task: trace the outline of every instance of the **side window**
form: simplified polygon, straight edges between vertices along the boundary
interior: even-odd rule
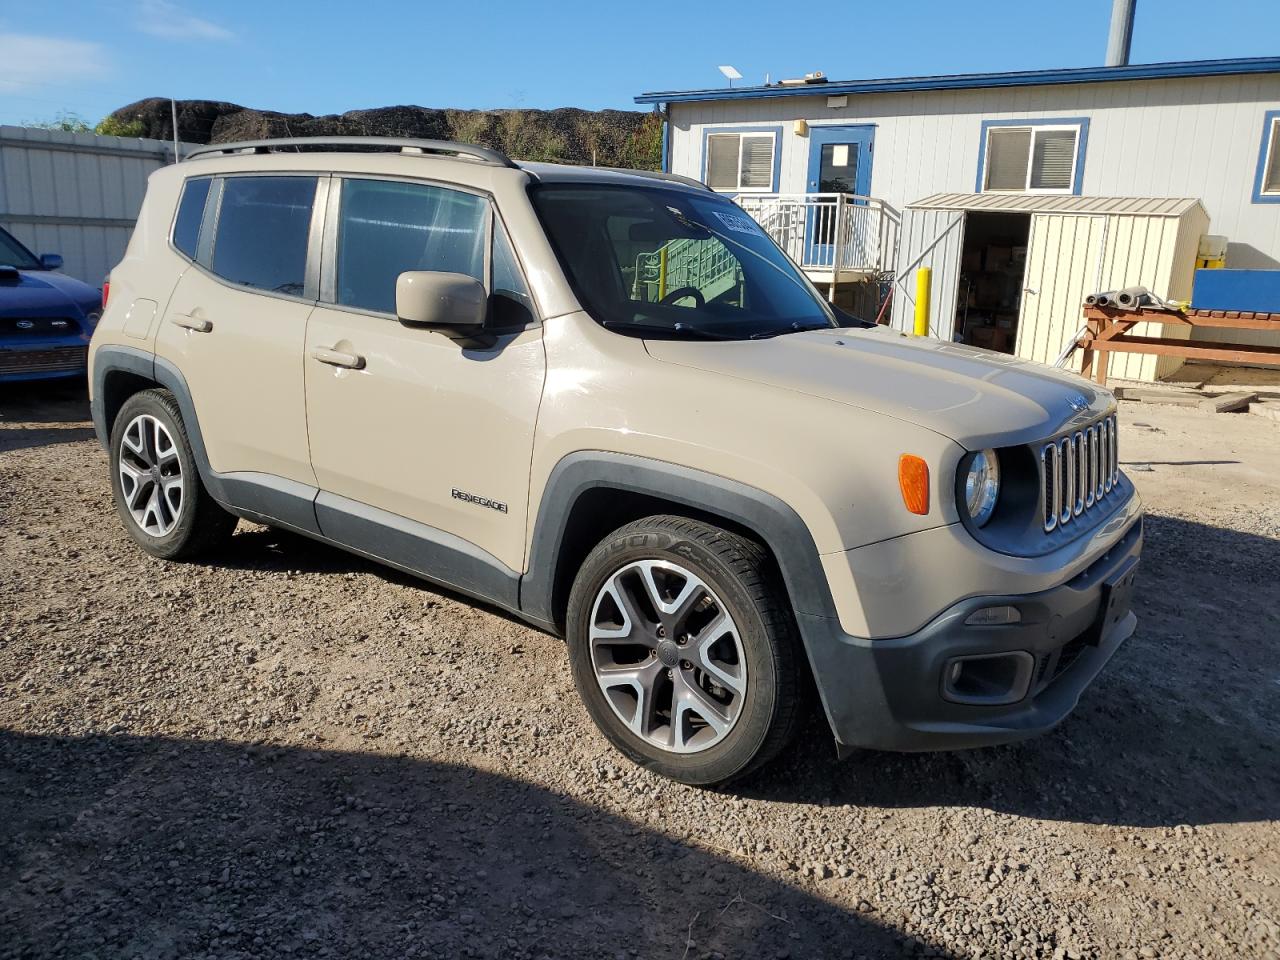
[[[485,253],[489,209],[487,201],[472,194],[430,185],[374,180],[348,179],[342,184],[339,220],[336,284],[336,303],[377,312],[394,313],[396,278],[405,271],[437,271],[463,273],[483,282],[485,278]]]
[[[173,242],[175,247],[191,259],[195,259],[203,214],[211,183],[211,178],[204,177],[186,181],[179,204],[173,231]]]
[[[297,296],[304,293],[308,239],[317,178],[285,176],[247,177],[228,177],[224,182],[211,268],[213,273],[233,283],[263,290]]]
[[[532,298],[505,228],[499,222],[495,222],[493,241],[492,269],[493,273],[492,294],[492,326],[497,327],[527,326],[534,318]]]

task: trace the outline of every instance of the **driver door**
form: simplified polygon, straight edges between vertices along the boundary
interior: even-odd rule
[[[304,358],[307,420],[312,464],[318,485],[317,515],[323,534],[467,591],[489,596],[522,568],[533,431],[545,373],[542,337],[518,263],[491,202],[481,195],[426,183],[358,178],[334,179],[326,221],[320,301],[308,320]],[[395,316],[395,283],[399,273],[418,270],[456,271],[483,281],[490,292],[491,322],[503,324],[488,347],[464,347],[440,331],[404,325]]]

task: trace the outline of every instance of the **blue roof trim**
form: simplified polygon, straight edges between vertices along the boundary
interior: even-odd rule
[[[1184,61],[1109,67],[1090,67],[995,73],[983,73],[845,81],[792,86],[778,85],[644,93],[634,98],[635,103],[666,103],[688,101],[710,101],[797,96],[820,96],[852,94],[1092,83],[1128,80],[1163,79],[1269,73],[1280,73],[1280,57]]]

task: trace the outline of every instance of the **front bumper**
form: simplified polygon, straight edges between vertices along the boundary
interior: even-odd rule
[[[68,377],[85,377],[87,372],[88,335],[77,335],[58,338],[7,339],[0,341],[0,383]]]
[[[1056,726],[1074,709],[1083,691],[1136,628],[1136,617],[1128,608],[1127,598],[1143,543],[1142,521],[1139,515],[1097,560],[1063,584],[1040,592],[1019,595],[974,597],[954,604],[916,633],[895,639],[866,640],[843,633],[837,620],[803,615],[799,619],[838,747],[907,751],[956,749],[998,744],[1032,737]],[[1007,697],[991,686],[957,690],[954,680],[964,670],[957,663],[1002,664],[992,671],[998,688],[1008,680]],[[1014,606],[1021,612],[1021,623],[990,626],[968,625],[964,621],[978,610],[994,606]]]

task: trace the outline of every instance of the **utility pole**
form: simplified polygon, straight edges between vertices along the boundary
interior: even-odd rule
[[[1136,4],[1137,0],[1113,0],[1113,6],[1106,58],[1106,66],[1124,66],[1129,64]]]
[[[181,160],[179,149],[178,117],[175,99],[171,98],[171,111],[173,134],[173,145],[175,164]]]

